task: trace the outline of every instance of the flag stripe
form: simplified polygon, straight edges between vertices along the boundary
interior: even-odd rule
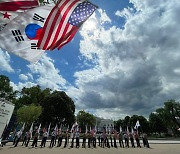
[[[24,10],[32,8],[37,7],[39,4],[37,0],[29,1],[29,0],[27,1],[17,1],[5,2],[1,2],[0,5],[0,11],[11,11]]]
[[[56,48],[60,49],[63,45],[67,44],[68,42],[72,40],[72,39],[75,35],[78,30],[79,29],[74,27],[73,29],[72,26],[69,26],[68,32],[65,36],[60,39],[53,45],[48,49],[51,50],[52,50]]]
[[[71,3],[71,1],[67,2],[69,1],[66,0],[64,4],[61,5],[60,9],[58,9],[52,24],[51,23],[51,27],[48,34],[48,37],[45,42],[43,46],[43,48],[44,48],[46,49],[49,43],[52,43],[50,42],[54,39],[52,39],[51,40],[52,34],[53,36],[56,31],[55,29],[54,31],[54,26],[56,29],[59,23],[61,24],[59,25],[63,24],[59,21],[61,21],[61,18],[63,18],[64,14],[65,13],[67,8]],[[54,33],[51,33],[52,32]]]
[[[59,39],[63,36],[66,35],[67,29],[68,31],[69,23],[68,25],[68,20],[74,9],[77,5],[77,2],[80,0],[75,0],[77,1],[73,1],[75,2],[71,4],[66,10],[61,20],[55,35],[52,43],[53,44]],[[50,43],[49,45],[51,45]]]
[[[77,32],[78,31],[78,27],[77,29],[74,29],[70,36],[63,42],[58,45],[58,49],[59,49],[66,44],[71,41]]]
[[[44,35],[42,38],[41,36],[38,42],[38,46],[41,48],[43,48],[43,44],[44,44],[48,36],[48,32],[49,34],[50,30],[54,30],[51,28],[54,28],[55,24],[55,22],[54,18],[59,11],[61,11],[63,7],[63,3],[64,5],[68,2],[66,1],[62,0],[64,1],[60,1],[59,4],[58,4],[53,8],[48,17],[44,25],[42,32],[43,35],[44,33]],[[60,6],[62,6],[58,9],[57,9],[59,5]]]
[[[60,0],[56,5],[51,11],[46,21],[45,22],[43,29],[42,27],[42,32],[38,41],[38,42],[37,46],[41,49],[46,50],[51,50],[56,48],[60,49],[63,45],[67,44],[75,35],[79,28],[82,23],[87,20],[90,15],[94,12],[97,7],[86,0]]]
[[[59,3],[58,6],[60,9],[56,11],[57,10],[52,10],[53,14],[56,14],[57,16],[57,11],[58,13],[58,19],[52,16],[49,18],[53,18],[53,22],[46,20],[46,21],[49,25],[51,28],[50,30],[45,27],[42,28],[45,30],[47,30],[42,38],[42,42],[40,36],[40,41],[38,41],[38,46],[43,49],[46,49],[52,45],[58,39],[62,37],[63,31],[64,30],[70,16],[73,10],[78,4],[79,0],[75,0],[71,1],[64,0],[63,3]],[[56,23],[55,29],[56,27],[58,29],[54,30],[54,25],[52,29],[52,26],[55,22]],[[61,14],[59,13],[60,11],[61,13]],[[82,2],[81,0],[80,2]],[[53,30],[53,34],[52,32]]]
[[[63,36],[64,32],[65,33],[69,30],[69,32],[72,28],[72,25],[68,24],[67,23],[65,29],[62,34],[58,34]],[[52,50],[56,48],[57,44],[55,44],[59,42],[54,42],[46,49],[50,50],[48,49]],[[58,41],[62,41],[63,38],[61,37],[62,38]],[[57,33],[56,32],[56,34],[57,34]],[[54,40],[53,39],[53,41],[54,41]],[[65,32],[65,31],[66,31],[66,32]]]

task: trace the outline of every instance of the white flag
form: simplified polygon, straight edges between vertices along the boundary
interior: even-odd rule
[[[32,123],[29,131],[30,133],[30,138],[32,138],[33,127],[33,123]]]
[[[129,129],[127,125],[127,131],[126,129],[127,133],[128,135],[129,133]]]
[[[38,128],[38,132],[39,134],[41,127],[41,123]]]
[[[20,131],[21,131],[22,134],[23,132],[25,127],[25,123],[23,123],[23,125]]]
[[[119,127],[120,130],[120,134],[122,131],[122,127],[120,125],[120,129]]]
[[[48,129],[48,135],[49,135],[51,124],[50,122]]]
[[[135,129],[131,128],[131,133],[134,134],[134,130]]]
[[[18,16],[11,21],[6,25],[2,31],[0,31],[0,43],[1,41],[0,48],[1,48],[8,51],[13,53],[22,58],[34,63],[38,61],[43,54],[45,50],[40,50],[37,46],[38,38],[44,25],[45,21],[49,14],[49,13],[53,7],[54,4],[48,4],[50,5],[41,6],[27,11]]]
[[[87,135],[88,129],[86,124],[86,130],[85,132]]]
[[[137,121],[134,128],[137,129],[138,129],[138,128],[140,125],[139,120],[137,120]]]
[[[33,131],[33,123],[32,123],[29,131],[32,133]]]
[[[54,129],[54,131],[57,131],[57,123]]]

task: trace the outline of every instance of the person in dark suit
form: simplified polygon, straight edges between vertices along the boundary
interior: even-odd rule
[[[32,146],[33,148],[34,146],[37,147],[37,145],[39,134],[38,129],[36,129],[35,132],[33,141]]]

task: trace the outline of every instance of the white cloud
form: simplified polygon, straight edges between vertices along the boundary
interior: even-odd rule
[[[127,18],[123,30],[114,25],[108,29],[100,25],[90,33],[82,27],[80,33],[83,38],[80,43],[80,51],[84,58],[90,60],[94,63],[95,67],[91,69],[78,72],[75,73],[76,81],[76,88],[71,88],[69,92],[72,96],[74,91],[75,91],[77,102],[83,105],[78,105],[78,109],[98,109],[99,113],[104,109],[108,115],[110,110],[112,115],[113,116],[118,117],[119,114],[142,114],[147,115],[156,108],[162,106],[164,101],[168,99],[174,99],[179,100],[180,83],[179,62],[180,55],[179,51],[180,45],[180,29],[179,27],[180,21],[177,15],[180,10],[180,2],[177,0],[173,1],[161,0],[157,0],[156,2],[147,0],[130,0],[134,4],[134,8],[127,8],[122,11],[117,11],[116,15]],[[99,18],[97,23],[105,19],[103,18]],[[102,15],[108,17],[107,13],[106,15]]]
[[[102,9],[98,9],[98,10],[100,14],[100,21],[101,25],[105,24],[106,23],[111,23],[111,18],[110,20],[109,15],[108,17],[106,13],[104,9],[104,12]]]
[[[32,82],[28,82],[30,81],[26,82],[23,82],[25,83],[20,82],[16,84],[12,82],[10,82],[10,84],[13,88],[15,90],[21,91],[24,87],[28,88],[38,85]]]
[[[120,16],[118,17],[122,17],[128,20],[128,19],[132,18],[132,17],[134,14],[135,10],[132,8],[131,8],[127,7],[129,8],[124,8],[123,11],[118,11],[120,10],[116,11],[115,15]]]
[[[14,71],[10,64],[10,55],[6,52],[5,52],[0,49],[0,70],[8,72],[14,72]]]
[[[44,55],[38,63],[34,64],[32,64],[28,65],[29,68],[33,75],[38,75],[38,77],[35,82],[43,88],[47,88],[47,87],[53,90],[67,89],[66,88],[66,87],[68,84],[64,78],[60,75],[60,71],[56,68],[55,67],[53,63],[53,60],[45,55]]]
[[[27,81],[28,80],[28,76],[24,75],[25,74],[20,74],[19,77],[20,80]]]
[[[29,72],[25,74],[20,74],[19,77],[20,81],[21,80],[26,82],[18,82],[17,84],[12,82],[11,83],[11,84],[15,90],[17,90],[21,91],[21,89],[25,87],[28,88],[33,86],[40,85],[42,89],[47,88],[49,88],[53,90],[65,90],[69,85],[64,78],[60,75],[60,71],[56,68],[55,67],[53,63],[54,61],[50,58],[45,55],[44,55],[39,62],[35,64],[30,64],[26,66],[29,68]]]

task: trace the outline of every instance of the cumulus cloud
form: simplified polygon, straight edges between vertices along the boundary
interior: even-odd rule
[[[52,59],[45,55],[44,55],[38,63],[34,64],[27,65],[33,75],[37,75],[38,77],[35,82],[43,88],[47,88],[47,87],[53,90],[57,90],[66,89],[66,87],[68,84],[64,78],[60,75],[60,70],[59,70],[56,68],[55,67]]]
[[[24,75],[25,74],[20,74],[19,77],[20,80],[27,81],[28,80],[28,76]]]
[[[80,42],[80,58],[87,66],[90,61],[91,67],[74,73],[75,83],[72,87],[61,74],[60,70],[56,68],[53,60],[45,55],[42,57],[41,61],[36,64],[28,64],[29,72],[23,73],[23,69],[20,73],[19,78],[27,82],[10,83],[16,90],[22,89],[24,86],[29,87],[39,84],[43,89],[48,87],[54,90],[65,90],[69,96],[73,98],[75,102],[77,110],[83,109],[105,118],[117,119],[126,115],[138,114],[147,115],[157,108],[162,106],[164,101],[168,99],[173,99],[180,100],[179,94],[180,88],[180,67],[179,63],[180,55],[179,51],[180,47],[180,20],[178,16],[180,11],[180,4],[179,0],[167,1],[169,0],[158,0],[154,1],[146,0],[130,0],[131,5],[123,10],[118,10],[114,13],[114,17],[109,17],[105,10],[98,9],[83,25],[80,31],[82,39]],[[0,52],[0,69],[9,72],[14,72],[10,65],[10,58],[7,52]],[[119,25],[112,25],[118,22],[111,22],[116,18],[120,21],[122,17],[126,20],[123,27]]]
[[[23,82],[18,82],[17,84],[13,82],[10,82],[10,84],[13,88],[14,90],[21,91],[24,87],[29,88],[37,85],[37,84],[32,82],[26,81],[28,82],[25,82],[21,83]]]
[[[10,62],[10,55],[6,52],[5,52],[0,49],[0,70],[8,72],[14,72],[14,69],[11,67]]]
[[[20,75],[19,73],[19,79],[23,81],[17,83],[11,82],[11,87],[12,85],[15,90],[22,91],[20,90],[24,87],[28,88],[33,86],[40,85],[42,89],[49,88],[53,90],[66,90],[67,86],[69,86],[69,83],[60,75],[60,71],[55,67],[54,62],[53,60],[46,55],[42,56],[41,60],[35,64],[30,64],[26,66],[29,68],[29,72],[24,74],[22,74],[22,70]]]
[[[109,22],[110,18],[96,19],[98,27],[90,33],[84,29],[85,27],[82,28],[80,33],[82,37],[80,44],[80,51],[84,58],[94,62],[94,68],[78,72],[75,73],[76,81],[76,88],[69,89],[69,93],[73,95],[73,89],[76,95],[79,109],[95,109],[97,113],[103,110],[108,112],[100,112],[103,114],[110,114],[116,117],[128,114],[140,114],[147,115],[158,107],[162,106],[164,101],[168,99],[174,99],[179,100],[180,82],[180,68],[179,61],[180,55],[179,51],[180,45],[180,29],[179,27],[180,21],[177,15],[180,10],[180,4],[178,0],[173,1],[161,0],[157,0],[156,2],[147,0],[133,0],[129,1],[133,4],[133,8],[126,8],[122,11],[118,10],[115,14],[117,16],[124,17],[126,20],[123,30],[116,25],[113,25],[107,29],[102,26],[98,22],[105,21]],[[105,12],[100,12],[101,14],[105,14]],[[108,17],[107,14],[102,16]]]

